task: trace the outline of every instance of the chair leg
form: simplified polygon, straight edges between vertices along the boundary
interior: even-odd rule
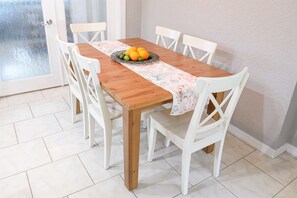
[[[150,134],[149,136],[150,132],[150,119],[148,118],[144,121],[146,121],[146,125],[147,135],[148,146],[149,146],[149,142]]]
[[[72,120],[73,124],[76,120],[76,98],[74,94],[70,93],[70,98],[71,106]]]
[[[152,125],[152,121],[150,127],[149,140],[149,144],[148,157],[148,161],[152,161],[153,159],[155,147],[156,140],[157,130],[155,129],[153,123]]]
[[[87,108],[84,106],[83,109],[83,116],[84,132],[84,137],[86,140],[89,136],[89,117]]]
[[[165,137],[165,147],[169,147],[170,143],[170,140],[169,139]]]
[[[112,130],[111,128],[109,129],[104,129],[104,168],[107,169],[109,168],[110,158],[111,149],[112,141]]]
[[[220,168],[221,161],[223,148],[224,140],[222,140],[220,141],[215,143],[214,161],[214,168],[213,173],[214,177],[218,177],[219,176]]]
[[[89,135],[89,144],[90,148],[92,148],[94,143],[94,136],[95,124],[95,120],[91,114],[89,114],[88,119],[89,127],[88,125]]]
[[[147,123],[144,119],[142,122],[142,126],[143,128],[147,128]]]
[[[182,186],[181,184],[182,188],[182,193],[183,195],[187,195],[188,193],[188,187],[189,175],[190,167],[191,157],[191,153],[189,151],[183,150],[182,157]]]

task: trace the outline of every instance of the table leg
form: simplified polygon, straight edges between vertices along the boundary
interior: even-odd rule
[[[123,128],[124,138],[123,136],[124,142],[124,176],[125,184],[128,190],[132,190],[138,187],[138,177],[139,159],[139,155],[140,133],[141,111],[137,110],[128,110],[124,108],[123,111]]]
[[[213,94],[216,99],[218,102],[219,105],[223,100],[224,96],[224,92],[219,92],[221,93],[217,93]],[[204,148],[203,151],[206,153],[211,153],[214,149],[214,144]],[[215,108],[212,102],[210,102],[208,106],[208,108],[207,113],[210,114],[215,110]],[[220,118],[219,113],[216,113],[213,117],[214,120],[218,120]]]
[[[80,112],[80,102],[77,98],[76,100],[76,114],[79,114]]]

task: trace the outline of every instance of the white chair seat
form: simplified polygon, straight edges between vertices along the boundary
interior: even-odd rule
[[[170,114],[171,110],[170,109],[166,109],[166,110],[158,112],[152,113],[151,115],[151,119],[156,120],[155,127],[157,128],[162,127],[161,133],[165,136],[171,141],[175,143],[178,147],[182,147],[184,142],[193,113],[193,111],[177,116],[171,116]],[[207,137],[214,135],[222,135],[222,128],[217,127],[217,128],[197,134],[195,139],[194,142],[196,142]],[[205,124],[211,124],[215,122],[212,118]],[[205,111],[201,117],[205,118],[209,115]]]

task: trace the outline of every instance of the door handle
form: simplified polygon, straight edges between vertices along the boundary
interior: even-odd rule
[[[39,22],[42,24],[40,25],[47,26],[48,26],[52,24],[53,23],[51,19],[48,20],[44,22]]]

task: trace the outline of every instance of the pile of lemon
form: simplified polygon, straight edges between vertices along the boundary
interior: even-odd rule
[[[130,48],[124,52],[118,55],[119,58],[124,60],[127,61],[131,61],[129,60],[136,61],[142,61],[146,60],[150,58],[150,54],[149,53],[145,48],[141,47],[132,47]]]

